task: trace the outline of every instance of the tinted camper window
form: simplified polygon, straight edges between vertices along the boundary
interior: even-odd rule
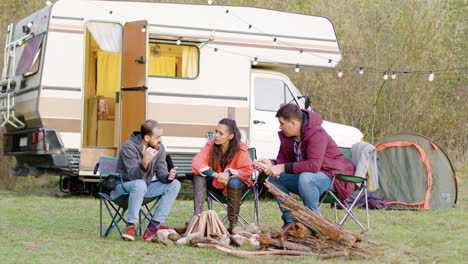
[[[154,43],[150,43],[149,52],[149,75],[152,76],[173,77],[180,78],[196,78],[199,70],[199,52],[198,47],[192,46],[168,44]]]
[[[16,76],[21,75],[28,76],[33,74],[37,72],[39,68],[40,59],[41,55],[41,50],[43,35],[41,34],[31,39],[24,44],[23,52],[22,52],[15,74]]]
[[[276,111],[283,105],[291,102],[295,102],[293,97],[287,85],[281,80],[276,79],[256,77],[254,82],[255,90],[255,107],[257,110],[270,111]]]

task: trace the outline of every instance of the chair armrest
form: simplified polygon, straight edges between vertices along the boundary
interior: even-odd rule
[[[349,182],[357,183],[361,183],[367,180],[366,178],[352,175],[338,174],[335,175],[335,176],[337,179]]]

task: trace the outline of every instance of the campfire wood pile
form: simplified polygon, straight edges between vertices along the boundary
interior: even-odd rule
[[[184,235],[187,236],[191,234],[196,232],[201,233],[202,237],[207,237],[211,234],[225,235],[229,235],[229,233],[225,227],[220,220],[215,211],[211,210],[206,210],[208,211],[204,211],[198,215],[193,217]]]
[[[304,206],[298,201],[279,190],[276,186],[266,181],[265,185],[269,190],[273,194],[283,202],[283,207],[288,209],[297,222],[289,225],[285,230],[274,232],[265,233],[255,238],[260,242],[260,249],[256,251],[247,251],[234,248],[212,237],[207,236],[192,242],[193,246],[208,248],[213,248],[234,256],[251,259],[284,257],[289,258],[312,256],[325,259],[338,257],[348,259],[368,259],[376,257],[381,254],[381,250],[377,247],[379,243],[372,241],[337,224],[325,219]],[[366,246],[358,243],[363,242],[369,243]]]

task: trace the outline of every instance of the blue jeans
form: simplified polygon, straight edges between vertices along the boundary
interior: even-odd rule
[[[151,182],[148,186],[144,180],[136,180],[125,182],[122,184],[118,184],[115,190],[110,193],[111,199],[115,199],[126,193],[124,189],[129,193],[127,216],[127,222],[135,224],[138,219],[138,215],[144,198],[161,196],[160,200],[152,220],[162,223],[166,220],[170,212],[172,206],[181,188],[181,183],[175,178],[171,183],[163,183],[159,181]]]
[[[213,186],[212,183],[214,179],[214,177],[206,176],[207,188],[210,192],[215,193],[218,195],[219,195],[223,196],[223,189],[218,189]],[[238,187],[243,187],[243,189],[244,192],[247,187],[247,185],[239,179],[237,178],[230,178],[228,182],[227,186]]]
[[[304,172],[300,174],[291,174],[281,173],[279,179],[269,177],[269,181],[281,190],[287,194],[291,192],[300,196],[305,206],[318,213],[319,200],[322,193],[329,189],[332,182],[329,176],[322,172],[313,173],[309,172]],[[289,214],[289,210],[279,207],[283,214],[283,220],[286,222],[293,222],[294,218]],[[279,199],[275,197],[280,206],[282,203]],[[332,185],[332,189],[334,189]]]

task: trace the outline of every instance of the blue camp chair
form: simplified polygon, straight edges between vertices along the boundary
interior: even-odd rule
[[[260,222],[259,203],[259,195],[262,189],[258,186],[261,181],[266,179],[266,175],[260,176],[259,173],[255,169],[251,176],[251,181],[253,181],[253,185],[243,191],[240,204],[241,205],[249,198],[253,195],[254,206],[253,217],[252,221],[248,221],[246,217],[242,216],[239,212],[239,223],[243,225],[247,225],[250,223],[255,223],[258,227]],[[207,190],[207,199],[208,209],[212,211],[214,201],[223,208],[227,211],[227,198],[224,196]],[[250,156],[252,160],[256,159],[256,148],[249,148],[248,151]],[[227,224],[227,215],[222,219],[223,224]]]
[[[323,203],[330,203],[334,208],[335,220],[338,224],[343,225],[350,216],[363,231],[370,231],[370,222],[368,202],[368,182],[367,177],[362,177],[355,175],[351,175],[337,174],[333,177],[331,186],[333,186],[334,181],[337,179],[354,183],[356,184],[355,192],[358,192],[353,202],[349,205],[345,203],[338,198],[338,195],[329,189],[325,191],[321,198],[319,209]],[[363,200],[365,205],[367,224],[367,228],[362,224],[356,215],[353,211],[360,200]],[[364,144],[366,145],[366,151],[375,151],[375,148],[371,144],[364,142],[353,144],[352,148],[357,148]],[[346,158],[352,160],[352,153],[359,153],[348,148],[341,148],[341,151],[345,154]],[[337,204],[338,205],[345,210],[345,214],[338,220]],[[369,171],[368,170],[370,164],[354,164],[356,168],[360,165],[365,167],[365,171]],[[365,162],[370,162],[366,160]]]
[[[121,237],[122,231],[119,225],[120,221],[126,224],[124,217],[128,207],[128,200],[130,194],[126,193],[113,200],[108,193],[102,191],[102,187],[98,194],[100,198],[100,237],[107,237],[112,230],[116,227]],[[101,183],[104,177],[111,175],[118,175],[121,182],[122,180],[119,173],[116,173],[118,157],[106,157],[100,156],[95,168],[95,174],[99,171],[99,182]],[[151,221],[160,197],[145,197],[142,203],[142,206],[139,213],[139,224],[136,229],[140,236],[143,225],[146,221]],[[111,219],[109,225],[103,233],[103,203],[105,206]]]

